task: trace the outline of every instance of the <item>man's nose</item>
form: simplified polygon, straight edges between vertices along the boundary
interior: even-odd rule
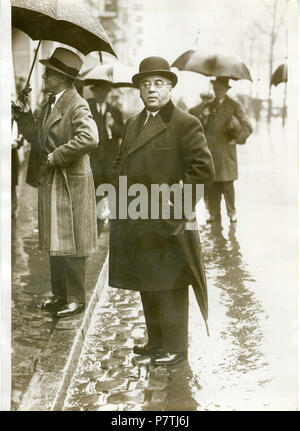
[[[150,86],[148,91],[151,92],[155,92],[156,90],[155,83],[150,83]]]

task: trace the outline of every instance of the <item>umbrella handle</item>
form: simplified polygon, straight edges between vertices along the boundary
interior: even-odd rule
[[[36,50],[35,53],[33,61],[31,67],[28,78],[27,77],[27,81],[25,87],[26,88],[29,84],[30,79],[32,74],[33,68],[35,64],[38,52],[41,44],[41,40],[40,39]]]

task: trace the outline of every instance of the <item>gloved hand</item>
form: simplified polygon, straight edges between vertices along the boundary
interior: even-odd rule
[[[18,118],[23,114],[29,111],[30,109],[29,98],[29,94],[32,90],[30,86],[28,85],[24,87],[24,88],[18,95],[18,97],[16,101],[12,100],[12,111],[14,118]]]

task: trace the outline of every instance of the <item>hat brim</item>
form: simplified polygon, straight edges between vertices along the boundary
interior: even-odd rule
[[[212,79],[209,81],[213,84],[211,85],[216,85],[214,84],[219,83],[223,85],[228,89],[232,88],[229,84],[228,82],[226,85],[226,83],[215,80],[217,79]]]
[[[83,79],[83,84],[88,86],[91,85],[95,86],[105,84],[108,86],[113,87],[113,83],[114,82],[103,79]]]
[[[59,73],[72,79],[82,81],[82,78],[78,77],[79,76],[74,76],[62,71],[54,66],[50,63],[49,63],[48,59],[42,59],[38,61],[46,67]]]
[[[149,76],[155,75],[159,75],[167,78],[171,80],[173,88],[177,84],[178,80],[178,78],[176,74],[170,71],[160,70],[150,70],[152,71],[143,72],[136,74],[132,77],[133,86],[136,88],[139,88],[139,84],[142,78]]]

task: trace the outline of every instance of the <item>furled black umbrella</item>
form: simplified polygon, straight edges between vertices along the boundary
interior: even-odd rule
[[[271,78],[271,82],[270,85],[272,85],[276,86],[281,83],[283,82],[287,82],[288,78],[288,69],[287,64],[281,64],[274,72]]]
[[[201,246],[198,236],[199,234],[197,230],[189,230],[185,228],[185,222],[183,222],[176,230],[175,234],[182,248],[187,261],[189,264],[194,280],[192,284],[196,299],[203,317],[205,324],[208,337],[209,336],[208,321],[208,302],[207,285],[205,271],[203,261]]]
[[[180,70],[184,70],[196,72],[207,76],[226,77],[236,80],[246,79],[252,81],[250,73],[246,65],[238,57],[221,53],[205,53],[200,50],[188,50],[178,57],[172,65]]]
[[[85,55],[93,51],[106,51],[116,56],[105,31],[100,23],[100,19],[94,15],[86,3],[82,0],[11,0],[12,12],[12,26],[18,28],[27,34],[32,40],[50,40],[65,44],[77,49]],[[38,49],[37,49],[27,82],[28,84],[36,58]]]

